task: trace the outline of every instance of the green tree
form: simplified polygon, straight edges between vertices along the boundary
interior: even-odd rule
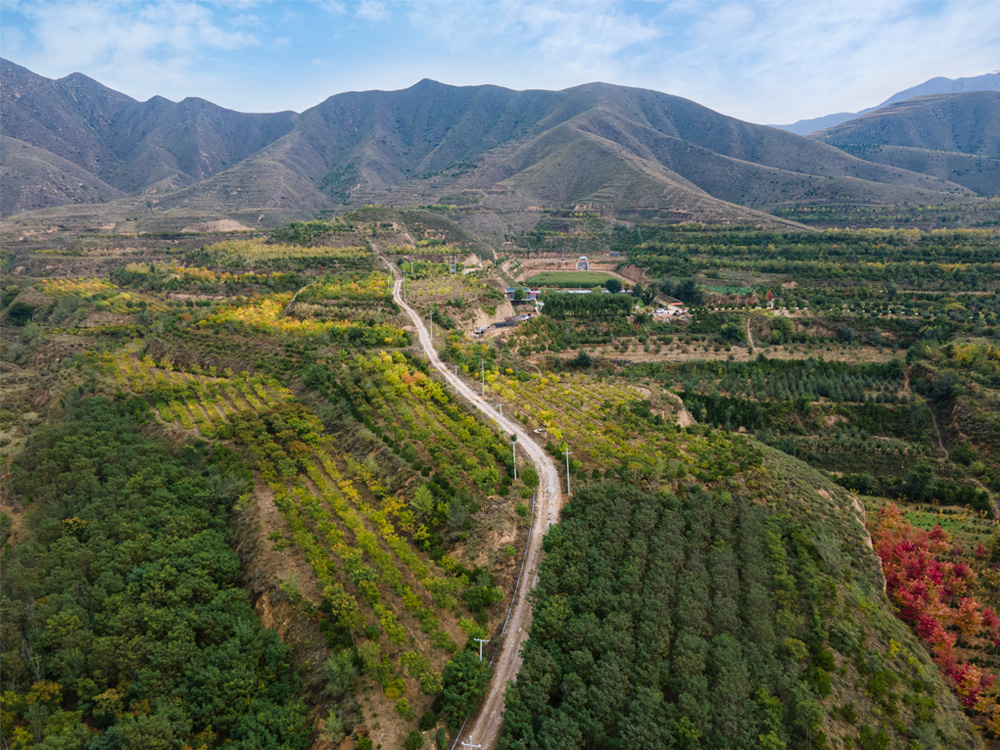
[[[343,698],[353,690],[358,674],[352,650],[345,649],[340,651],[332,651],[325,662],[323,671],[326,682],[325,692],[332,700],[337,701]]]
[[[444,710],[452,715],[452,723],[457,725],[457,719],[471,713],[485,694],[490,670],[485,661],[480,661],[478,654],[466,649],[458,652],[445,666],[442,675],[442,695]]]

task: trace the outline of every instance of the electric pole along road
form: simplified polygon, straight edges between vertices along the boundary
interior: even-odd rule
[[[380,249],[373,244],[373,248],[390,269],[394,277],[393,296],[396,303],[408,314],[416,329],[420,345],[432,365],[462,398],[499,425],[503,431],[517,435],[517,444],[533,464],[540,478],[530,536],[514,601],[503,637],[501,648],[495,659],[491,681],[480,711],[467,722],[458,739],[474,742],[485,750],[494,747],[502,722],[504,694],[507,684],[515,678],[521,666],[520,648],[528,635],[532,615],[527,593],[537,584],[537,569],[541,559],[543,535],[558,519],[562,496],[559,478],[554,460],[549,456],[526,429],[504,417],[473,387],[461,379],[442,362],[433,346],[433,342],[419,315],[403,300],[402,281],[398,270],[382,254]]]

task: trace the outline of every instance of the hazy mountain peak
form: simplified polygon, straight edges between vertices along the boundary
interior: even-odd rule
[[[984,75],[954,79],[939,76],[894,94],[880,104],[854,113],[845,112],[804,119],[791,124],[772,126],[802,135],[806,135],[824,130],[869,113],[891,104],[919,96],[934,94],[945,94],[978,91],[1000,91],[1000,71],[995,71]]]
[[[892,103],[859,117],[825,129],[810,136],[867,160],[937,176],[962,185],[985,197],[1000,194],[1000,105],[1000,91],[973,91],[973,92],[924,95]]]

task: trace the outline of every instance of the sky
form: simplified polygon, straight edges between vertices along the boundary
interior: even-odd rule
[[[192,95],[243,112],[302,111],[339,92],[357,90],[405,88],[426,77],[453,85],[494,84],[516,89],[559,89],[594,81],[648,88],[691,99],[725,114],[758,123],[778,123],[875,106],[893,94],[937,76],[953,78],[979,75],[1000,69],[1000,0],[502,0],[0,0],[0,55],[51,79],[78,71],[141,101],[157,94],[176,101]]]

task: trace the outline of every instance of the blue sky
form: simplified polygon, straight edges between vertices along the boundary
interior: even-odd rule
[[[336,93],[352,90],[405,88],[425,77],[456,85],[491,83],[514,88],[558,89],[597,80],[652,89],[686,97],[724,113],[754,122],[777,123],[873,106],[894,93],[939,75],[953,78],[983,74],[1000,68],[1000,0],[648,0],[644,2],[605,0],[399,0],[0,0],[0,55],[50,78],[81,72],[142,101],[157,93],[175,101],[195,95],[239,111],[303,110]]]

